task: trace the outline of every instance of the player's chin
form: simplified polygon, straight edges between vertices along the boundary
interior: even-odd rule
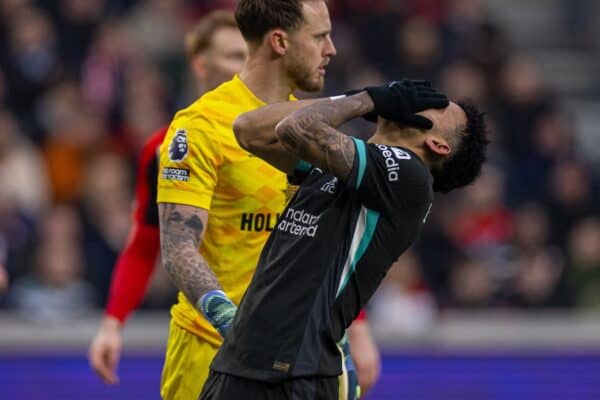
[[[306,81],[303,88],[301,89],[307,92],[318,92],[322,90],[323,90],[324,84],[324,77],[322,76],[317,76],[312,79]]]

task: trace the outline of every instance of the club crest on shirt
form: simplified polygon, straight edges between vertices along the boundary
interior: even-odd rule
[[[335,191],[338,180],[337,177],[333,177],[333,178],[324,184],[322,186],[320,190],[324,192],[326,192],[330,194],[335,194]]]
[[[169,159],[174,162],[182,161],[186,158],[188,154],[189,148],[187,140],[187,131],[184,129],[178,129],[175,134],[169,146],[168,153],[169,151]]]
[[[390,148],[393,152],[396,158],[402,160],[410,160],[411,158],[410,154],[405,151],[395,147],[390,147]]]

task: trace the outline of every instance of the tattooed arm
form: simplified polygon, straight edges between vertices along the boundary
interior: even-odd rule
[[[335,100],[323,100],[296,111],[279,123],[276,128],[276,134],[283,148],[296,157],[312,164],[344,180],[349,176],[354,161],[355,149],[352,139],[335,128],[349,120],[363,115],[373,110],[374,106],[372,99],[365,91],[355,95]]]
[[[297,110],[312,104],[323,99],[311,99],[307,100],[291,101],[271,104],[249,112],[240,115],[234,122],[233,129],[237,140],[241,147],[264,160],[284,172],[291,173],[299,160],[291,154],[280,144],[275,132],[275,127],[280,121],[293,112]]]
[[[184,205],[168,203],[158,203],[159,211],[160,235],[162,263],[177,288],[182,291],[190,302],[198,307],[198,301],[206,293],[213,290],[223,290],[215,275],[198,250],[207,224],[208,214],[206,210],[200,208]]]
[[[348,162],[352,167],[354,146],[348,137],[334,128],[351,119],[372,111],[374,106],[371,98],[365,91],[359,94],[334,100],[326,99],[307,100],[272,104],[241,115],[234,122],[233,130],[241,147],[258,156],[284,172],[291,173],[300,158],[337,175],[335,164],[339,161],[338,157],[342,155],[348,161],[348,151],[353,152]],[[323,162],[328,158],[332,161],[332,165]],[[324,154],[320,154],[327,149],[328,155],[323,159]],[[346,177],[347,173],[337,176],[341,178]],[[330,140],[337,138],[337,145]],[[345,149],[347,153],[339,153]],[[315,159],[314,154],[320,155]],[[274,131],[278,125],[278,132]],[[334,146],[338,149],[333,151]]]

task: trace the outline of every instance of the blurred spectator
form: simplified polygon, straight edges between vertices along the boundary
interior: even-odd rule
[[[125,69],[135,61],[135,51],[123,21],[117,20],[108,20],[103,22],[94,40],[90,46],[82,67],[81,89],[84,97],[90,104],[96,113],[112,122],[119,117],[119,108],[122,94],[121,89],[122,81]]]
[[[334,39],[339,52],[328,68],[326,96],[405,76],[427,78],[454,98],[466,97],[485,105],[493,139],[489,165],[481,179],[466,191],[436,198],[432,212],[412,255],[398,261],[374,305],[381,316],[401,303],[408,311],[395,314],[399,328],[417,333],[432,316],[427,297],[432,296],[439,307],[543,307],[568,305],[597,306],[600,262],[597,196],[600,174],[584,162],[580,149],[578,114],[566,114],[563,93],[553,93],[528,52],[517,53],[507,39],[507,27],[497,24],[483,0],[407,0],[403,1],[331,0]],[[85,275],[98,291],[97,304],[102,304],[108,287],[110,268],[127,232],[132,183],[130,177],[135,156],[147,135],[167,122],[176,110],[193,100],[190,79],[186,79],[181,41],[193,18],[216,7],[234,7],[234,0],[206,0],[198,3],[185,0],[0,0],[0,185],[0,262],[17,288],[8,292],[13,300],[37,286],[46,297],[53,287],[71,287]],[[45,235],[35,240],[35,230],[48,225],[53,204],[78,204],[80,213],[73,216],[80,233],[63,266],[57,267],[45,257],[63,246]],[[589,18],[600,6],[590,1],[564,2],[564,24],[555,29],[572,34],[564,43],[593,50],[594,30]],[[158,273],[148,294],[147,305],[156,308],[169,303],[172,287]],[[375,125],[357,119],[343,128],[352,135],[369,138]],[[60,271],[55,279],[40,271]]]
[[[45,141],[45,154],[47,167],[52,189],[52,198],[58,202],[72,202],[77,200],[81,194],[81,188],[83,177],[83,170],[87,160],[91,155],[101,149],[106,140],[104,122],[87,107],[75,82],[63,82],[54,88],[41,100],[38,108],[41,122],[47,132],[47,137]]]
[[[143,55],[156,61],[159,65],[163,65],[171,59],[180,54],[180,50],[186,30],[184,22],[185,13],[183,0],[173,0],[169,1],[159,0],[148,0],[143,2],[139,2],[132,11],[128,19],[127,25],[130,33],[133,45],[140,50]]]
[[[600,221],[596,216],[584,219],[576,225],[574,227],[569,236],[568,244],[570,257],[569,264],[569,281],[571,290],[574,295],[574,301],[577,306],[600,309]]]
[[[564,116],[555,109],[550,109],[540,114],[534,122],[532,127],[531,138],[531,147],[527,156],[522,159],[519,163],[520,170],[520,179],[515,183],[521,185],[528,181],[527,190],[527,195],[523,196],[526,200],[543,201],[548,197],[547,181],[538,177],[542,177],[554,168],[558,162],[570,158],[574,150],[574,141],[572,133]]]
[[[590,45],[590,24],[591,20],[590,16],[595,14],[594,13],[592,2],[588,0],[563,0],[562,3],[563,13],[560,14],[564,16],[567,30],[574,42],[583,45]]]
[[[31,0],[0,0],[0,14],[2,18],[7,20],[11,18],[18,12],[29,5],[31,4]]]
[[[5,193],[6,198],[13,202],[23,214],[31,219],[37,218],[47,205],[49,190],[43,160],[37,149],[28,141],[19,125],[18,121],[8,112],[0,112],[0,185]]]
[[[393,76],[418,78],[430,80],[437,75],[440,67],[441,44],[440,39],[440,33],[437,27],[429,21],[423,18],[413,17],[400,26],[398,33],[397,46],[396,50],[397,58],[397,68],[393,70]]]
[[[11,281],[27,272],[26,268],[30,260],[30,248],[34,242],[34,223],[21,212],[17,204],[8,192],[0,191],[0,262],[4,267]]]
[[[451,234],[456,244],[462,249],[476,253],[486,252],[486,256],[494,257],[494,253],[499,256],[500,248],[508,244],[512,231],[512,213],[504,205],[504,178],[502,172],[491,165],[486,165],[481,177],[472,185],[466,188],[463,193],[462,201],[455,212],[454,221]]]
[[[556,165],[551,172],[548,183],[549,187],[549,193],[547,197],[547,206],[553,221],[552,239],[555,244],[559,246],[564,247],[567,242],[567,234],[576,222],[589,215],[593,215],[596,211],[592,197],[591,184],[588,171],[577,161],[573,160],[562,162]]]
[[[396,6],[397,7],[404,11],[405,14],[422,17],[438,25],[442,23],[447,16],[447,11],[448,5],[446,0],[407,0]]]
[[[514,215],[513,246],[518,253],[527,257],[535,255],[540,250],[547,246],[550,239],[550,222],[544,208],[537,204],[525,204],[517,209]]]
[[[58,50],[58,44],[54,25],[47,14],[38,9],[31,7],[24,7],[13,13],[8,21],[8,39],[5,65],[9,92],[18,93],[18,96],[8,96],[10,104],[22,119],[27,117],[37,97],[43,94],[45,90],[59,78],[62,71],[61,59]]]
[[[421,276],[421,268],[418,258],[411,250],[403,254],[394,264],[388,272],[385,279],[371,302],[369,317],[373,325],[390,334],[401,334],[405,336],[417,336],[426,332],[433,322],[436,314],[434,300],[424,285]]]
[[[555,109],[541,115],[535,122],[533,133],[533,142],[535,155],[543,159],[542,161],[555,162],[570,157],[574,154],[574,134],[571,127],[564,114]],[[539,167],[538,172],[543,173]],[[548,170],[548,164],[544,165]]]
[[[36,221],[45,210],[48,200],[48,186],[42,159],[37,149],[27,140],[13,115],[6,111],[0,111],[0,184],[3,188],[0,192],[0,264],[3,264],[11,278],[21,275],[29,257],[29,248],[33,241],[34,228]]]
[[[464,61],[460,61],[447,65],[441,73],[440,84],[441,88],[450,98],[457,99],[468,99],[478,104],[485,104],[487,100],[487,83],[483,74],[474,64]]]
[[[0,299],[1,299],[8,288],[9,282],[8,274],[5,268],[1,263],[0,265]]]
[[[451,267],[450,288],[451,299],[449,305],[453,307],[470,308],[483,308],[494,304],[494,295],[497,288],[490,272],[491,267],[481,260],[476,258],[463,258]]]
[[[7,93],[7,85],[4,72],[3,71],[1,67],[0,70],[0,109],[5,107],[6,103]]]
[[[79,241],[80,233],[80,226],[76,212],[73,208],[65,206],[53,208],[42,220],[38,243],[35,250],[33,272],[15,282],[10,292],[9,305],[13,308],[24,318],[46,323],[60,323],[81,317],[93,310],[95,289],[81,278],[84,272],[83,258]]]
[[[556,249],[543,249],[533,254],[523,255],[518,262],[518,267],[519,271],[517,275],[515,285],[516,305],[523,307],[556,307],[568,305],[569,300],[565,289],[561,284],[561,278],[564,274],[564,261],[561,253]]]
[[[105,10],[107,1],[105,0],[59,0],[54,2],[54,14],[58,20],[57,27],[61,48],[61,55],[74,76],[79,76],[81,66],[85,57],[88,48],[95,34]]]
[[[356,47],[353,53],[357,52],[369,62],[387,75],[394,69],[394,65],[397,61],[395,51],[397,44],[397,31],[403,19],[401,11],[396,8],[403,6],[401,2],[393,2],[381,1],[375,2],[367,0],[345,0],[336,2],[337,11],[345,16],[344,20],[356,31],[354,43],[351,47]],[[337,28],[337,23],[334,28],[334,35]]]
[[[538,120],[555,106],[552,99],[543,85],[538,69],[531,60],[524,56],[514,56],[505,62],[500,73],[499,85],[496,89],[499,95],[496,107],[498,127],[503,134],[499,136],[503,150],[509,161],[507,174],[508,180],[508,198],[510,205],[525,201],[534,201],[540,199],[540,190],[537,186],[540,181],[540,168],[533,164],[538,160],[536,156],[538,150],[534,140],[534,134]]]
[[[99,305],[103,305],[107,296],[112,272],[118,253],[124,244],[130,227],[132,173],[131,168],[124,158],[114,153],[107,153],[96,154],[89,162],[85,171],[84,180],[83,205],[84,223],[83,242],[88,278],[96,287],[101,295]]]
[[[502,58],[504,51],[502,43],[502,39],[493,23],[489,20],[484,2],[480,0],[451,0],[447,2],[445,19],[441,21],[443,54],[445,60],[450,62],[470,60],[480,65],[485,73],[493,72],[486,68],[493,67]]]
[[[127,83],[123,96],[123,105],[122,125],[115,131],[118,141],[122,144],[133,154],[138,154],[146,140],[158,127],[168,124],[169,115],[165,106],[167,94],[162,75],[159,70],[149,64],[137,63],[129,68],[126,72]]]

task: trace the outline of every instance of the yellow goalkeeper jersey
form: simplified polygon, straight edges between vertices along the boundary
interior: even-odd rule
[[[265,105],[247,87],[236,75],[232,80],[207,93],[187,108],[180,111],[175,115],[160,149],[160,159],[157,202],[162,203],[172,203],[188,205],[208,210],[208,222],[200,251],[230,298],[238,305],[250,282],[261,251],[285,204],[287,183],[285,174],[244,150],[238,145],[232,130],[233,121],[239,115]],[[180,291],[178,303],[171,310],[172,317],[177,325],[218,346],[222,341],[218,334]]]

